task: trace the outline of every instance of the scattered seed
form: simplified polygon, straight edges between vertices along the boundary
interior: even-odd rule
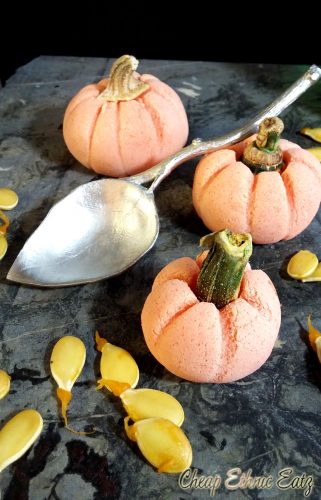
[[[120,396],[123,405],[130,418],[134,421],[154,417],[160,417],[169,420],[180,427],[184,420],[184,411],[180,403],[171,395],[162,391],[146,388],[142,388],[140,389],[129,389],[124,391]]]
[[[6,467],[21,457],[31,446],[36,440],[42,431],[43,425],[43,421],[41,415],[36,410],[30,409],[26,409],[17,414],[6,423],[0,431],[0,472]]]
[[[151,418],[139,420],[130,426],[128,423],[130,417],[125,417],[125,430],[130,440],[136,441],[140,450],[144,456],[159,472],[174,473],[179,473],[190,467],[192,462],[192,449],[189,441],[182,429],[170,421],[163,418]]]
[[[307,277],[311,275],[316,269],[318,265],[318,260],[317,256],[313,253],[307,250],[301,250],[292,257],[289,262],[287,267],[287,271],[289,275],[293,278],[298,279],[302,279]]]
[[[10,210],[14,208],[18,203],[19,199],[18,200],[18,195],[12,190],[8,188],[0,188],[0,209],[6,210]]]
[[[10,389],[10,384],[11,378],[4,370],[0,370],[0,399],[3,399],[8,393]]]
[[[139,370],[136,362],[129,352],[124,349],[114,345],[108,342],[100,336],[98,332],[96,332],[96,348],[102,352],[100,368],[102,378],[98,382],[98,389],[105,387],[115,395],[118,396],[127,389],[136,387],[139,379]]]

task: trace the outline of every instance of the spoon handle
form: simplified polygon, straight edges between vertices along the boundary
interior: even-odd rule
[[[306,72],[283,93],[261,112],[243,126],[223,136],[211,140],[203,141],[196,139],[190,144],[166,159],[142,173],[126,178],[132,182],[141,184],[153,181],[148,191],[152,193],[165,177],[167,177],[177,166],[190,159],[214,151],[228,145],[232,145],[242,140],[255,133],[260,122],[266,118],[278,115],[320,79],[321,75],[321,68],[313,64]]]

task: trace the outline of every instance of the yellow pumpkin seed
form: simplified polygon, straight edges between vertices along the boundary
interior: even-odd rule
[[[52,375],[59,387],[67,391],[70,391],[81,372],[85,362],[86,356],[86,349],[84,343],[79,338],[72,336],[65,336],[58,340],[53,349],[50,364]]]
[[[312,154],[320,161],[321,161],[321,147],[316,147],[312,148],[307,148],[306,150],[310,152]]]
[[[129,352],[124,349],[114,345],[101,338],[97,331],[96,336],[97,349],[101,351],[102,355],[101,357],[100,368],[102,378],[98,382],[98,389],[105,387],[115,395],[118,396],[127,389],[136,387],[139,379],[139,370],[136,362]]]
[[[0,431],[0,472],[6,467],[21,457],[32,445],[41,433],[43,426],[43,421],[41,415],[36,410],[28,409],[20,412],[8,421]]]
[[[308,325],[309,341],[313,349],[317,354],[320,364],[321,362],[321,334],[312,324],[310,315],[309,314],[308,321]]]
[[[17,204],[18,202],[18,195],[12,190],[8,188],[0,188],[0,209],[9,210],[13,209]]]
[[[5,235],[0,233],[0,260],[4,257],[7,251],[8,247],[8,244]]]
[[[144,456],[159,472],[174,473],[179,473],[190,467],[192,462],[192,449],[189,440],[181,429],[171,421],[161,418],[151,418],[139,420],[130,426],[128,423],[129,417],[125,417],[125,428],[127,435],[131,440],[136,441],[140,450]]]
[[[321,336],[316,340],[315,345],[316,343],[316,350],[319,362],[321,363]]]
[[[308,326],[309,340],[310,344],[314,351],[316,351],[316,341],[319,339],[321,339],[321,334],[312,324],[311,320],[311,316],[309,314],[308,319]]]
[[[0,223],[0,235],[5,235],[9,226],[10,222],[7,216],[6,216],[2,210],[0,210],[0,221],[4,221]]]
[[[181,426],[184,420],[184,411],[180,403],[172,396],[162,391],[151,389],[141,388],[143,389],[129,389],[124,391],[120,396],[125,409],[129,416],[134,421],[155,417],[160,417],[169,420],[178,426]]]
[[[321,143],[321,128],[302,128],[300,131],[301,134],[309,137],[316,141]]]
[[[0,369],[0,399],[4,398],[6,396],[10,389],[10,385],[11,377],[5,371]]]
[[[287,271],[289,275],[293,278],[297,279],[301,279],[305,278],[309,276],[314,272],[318,265],[318,259],[316,255],[311,252],[307,250],[301,250],[292,257],[289,262],[287,267]]]
[[[321,281],[321,264],[320,261],[317,267],[312,274],[311,274],[307,277],[300,280],[303,282],[310,282]]]
[[[72,336],[65,336],[56,343],[53,349],[51,357],[50,366],[52,375],[58,385],[57,394],[58,399],[61,401],[61,411],[66,427],[67,425],[67,417],[66,413],[68,405],[72,397],[71,390],[75,382],[79,376],[85,363],[86,355],[86,349],[84,343],[79,338]]]

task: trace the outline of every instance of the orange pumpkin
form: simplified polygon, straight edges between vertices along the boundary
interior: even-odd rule
[[[117,177],[127,176],[141,172],[179,150],[185,144],[188,134],[188,121],[182,101],[173,89],[152,75],[145,74],[141,76],[135,72],[138,62],[134,57],[126,55],[118,59],[113,65],[108,79],[104,79],[96,84],[87,85],[73,98],[66,109],[63,125],[63,134],[67,146],[76,159],[85,166],[101,174]]]
[[[213,245],[205,259],[195,261],[187,257],[175,260],[162,269],[155,279],[151,293],[147,298],[142,311],[142,328],[148,348],[158,361],[175,375],[194,382],[232,382],[252,373],[260,367],[270,355],[278,333],[281,316],[279,299],[272,283],[268,276],[261,270],[251,270],[247,263],[250,251],[246,247],[251,235],[236,235],[227,231],[222,231],[213,235],[208,237]]]
[[[272,243],[293,238],[308,226],[318,211],[321,199],[321,165],[314,156],[297,145],[285,140],[278,141],[280,130],[275,130],[276,120],[280,127],[280,119],[268,119],[261,125],[258,136],[254,136],[231,148],[218,151],[205,156],[199,163],[196,169],[193,186],[193,201],[196,211],[206,226],[214,232],[227,227],[236,232],[251,232],[254,243]]]

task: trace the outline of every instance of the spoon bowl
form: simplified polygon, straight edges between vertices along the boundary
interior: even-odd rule
[[[26,243],[8,274],[8,279],[33,285],[52,286],[65,286],[96,281],[107,275],[109,277],[119,274],[132,265],[152,247],[159,233],[159,221],[152,193],[140,185],[118,179],[102,179],[78,187],[51,209],[46,218]]]
[[[124,179],[103,179],[80,186],[53,207],[39,227],[27,241],[9,271],[7,278],[16,282],[47,287],[73,285],[91,282],[117,275],[129,268],[143,256],[153,245],[157,238],[159,229],[159,221],[153,193],[157,186],[179,165],[187,160],[239,142],[255,132],[261,121],[268,117],[277,116],[320,78],[321,69],[312,65],[307,72],[271,104],[244,126],[224,136],[208,141],[196,139],[188,146],[143,173]],[[140,185],[151,181],[151,186],[147,189]]]

